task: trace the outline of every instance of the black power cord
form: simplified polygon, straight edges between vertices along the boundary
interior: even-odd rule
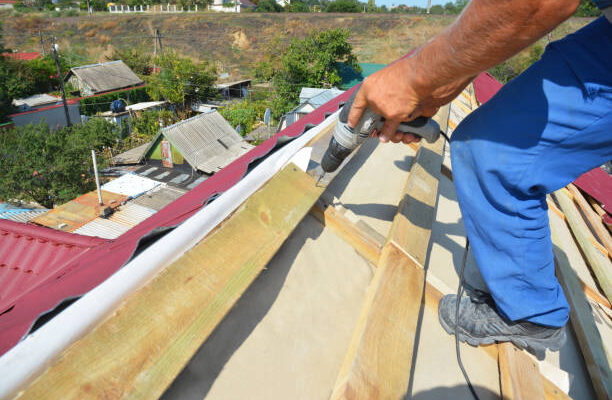
[[[464,367],[461,359],[460,350],[460,345],[458,335],[458,325],[460,302],[462,296],[464,292],[464,272],[466,264],[468,252],[469,252],[469,240],[466,236],[466,244],[461,267],[460,274],[460,280],[457,292],[456,304],[455,323],[455,338],[456,352],[458,364],[461,371],[465,379],[469,389],[471,393],[475,400],[480,400],[473,387],[466,371]]]

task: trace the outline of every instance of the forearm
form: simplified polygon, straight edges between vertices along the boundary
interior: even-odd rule
[[[412,73],[411,77],[412,85],[418,92],[427,93],[458,81],[467,79],[507,59],[534,42],[572,15],[580,0],[472,0],[456,22],[417,51],[410,61]]]

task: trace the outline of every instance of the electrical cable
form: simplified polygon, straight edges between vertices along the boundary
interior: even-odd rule
[[[460,350],[460,345],[458,335],[458,325],[460,302],[462,296],[464,291],[464,272],[466,264],[468,252],[469,252],[469,240],[466,236],[466,244],[464,253],[460,272],[459,283],[456,300],[455,321],[455,326],[454,328],[456,352],[458,364],[461,371],[465,379],[469,389],[471,393],[475,400],[480,400],[473,387],[466,371],[464,367],[461,359]]]

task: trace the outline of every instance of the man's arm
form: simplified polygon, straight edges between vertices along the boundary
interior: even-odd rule
[[[456,21],[443,32],[418,49],[412,57],[401,59],[367,78],[363,83],[356,98],[349,116],[349,125],[355,126],[364,110],[368,106],[388,120],[379,135],[382,141],[409,142],[415,139],[410,135],[395,134],[400,122],[411,120],[421,115],[430,116],[436,112],[437,108],[451,101],[478,73],[502,62],[534,42],[572,15],[579,4],[579,0],[472,0]]]

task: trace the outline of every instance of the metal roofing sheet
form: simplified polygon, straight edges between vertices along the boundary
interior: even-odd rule
[[[57,231],[47,228],[24,224],[6,220],[0,220],[0,288],[0,315],[15,304],[19,299],[26,295],[40,283],[60,271],[68,263],[84,254],[91,248],[102,243],[100,240]],[[1,336],[6,334],[3,328]],[[61,298],[55,300],[61,301]]]
[[[125,64],[120,60],[77,67],[72,68],[70,72],[66,77],[67,80],[72,73],[94,93],[106,92],[117,89],[140,85],[144,82]]]
[[[61,98],[53,96],[46,94],[37,94],[25,98],[17,99],[13,100],[12,104],[18,107],[22,106],[33,107],[48,104],[55,104],[61,102]]]
[[[334,88],[330,88],[318,94],[306,101],[314,107],[317,108],[324,104],[333,99],[345,91]]]
[[[136,204],[155,210],[160,210],[180,197],[188,192],[186,190],[167,185],[162,185],[144,194],[131,202],[131,203]]]
[[[161,183],[154,180],[131,173],[130,174],[126,174],[103,185],[101,188],[109,192],[121,194],[126,196],[129,198],[135,198],[152,189],[160,185]]]
[[[235,131],[217,111],[209,113],[201,114],[163,129],[162,133],[180,152],[189,164],[206,173],[214,173],[221,169],[253,148],[253,146],[245,142],[241,136]]]
[[[127,196],[102,190],[103,205],[99,205],[97,191],[87,193],[69,202],[59,206],[31,220],[31,222],[51,228],[61,230],[65,232],[71,232],[88,222],[98,217],[103,209],[107,207],[116,208],[127,199]]]
[[[313,88],[303,87],[300,92],[299,98],[300,100],[300,104],[305,102],[312,98],[313,97],[327,90],[328,89],[322,88]]]
[[[280,137],[295,137],[302,134],[306,124],[318,124],[325,119],[326,115],[337,110],[341,102],[347,100],[354,90],[350,90],[330,102],[314,111],[275,135],[203,182],[149,218],[116,239],[101,243],[76,257],[58,256],[52,263],[54,273],[45,279],[41,278],[31,282],[23,290],[24,295],[11,304],[15,307],[0,315],[0,354],[4,353],[26,334],[34,320],[42,313],[52,308],[64,299],[85,293],[106,279],[129,260],[142,237],[156,229],[175,225],[184,221],[200,209],[207,200],[229,189],[245,175],[251,162],[264,156],[274,149]],[[39,250],[37,246],[22,246],[19,259],[37,257]],[[26,231],[34,241],[38,241],[41,230],[50,231],[46,228],[16,224],[26,226]],[[11,242],[0,234],[0,258],[11,249]],[[3,278],[0,274],[0,287],[4,286]],[[0,221],[0,227],[11,221]],[[55,234],[68,235],[64,233],[51,231]],[[80,238],[83,236],[69,235]]]
[[[150,142],[144,144],[117,155],[113,157],[113,161],[117,164],[121,165],[138,164],[143,160],[145,155],[151,144]]]
[[[25,223],[47,212],[49,209],[24,209],[22,210],[15,210],[0,212],[0,219],[4,219],[19,222]]]
[[[120,236],[152,215],[156,213],[156,210],[145,207],[141,205],[130,202],[118,208],[109,218],[103,218],[99,217],[80,227],[73,233],[89,236],[94,236],[107,239],[114,239]]]

